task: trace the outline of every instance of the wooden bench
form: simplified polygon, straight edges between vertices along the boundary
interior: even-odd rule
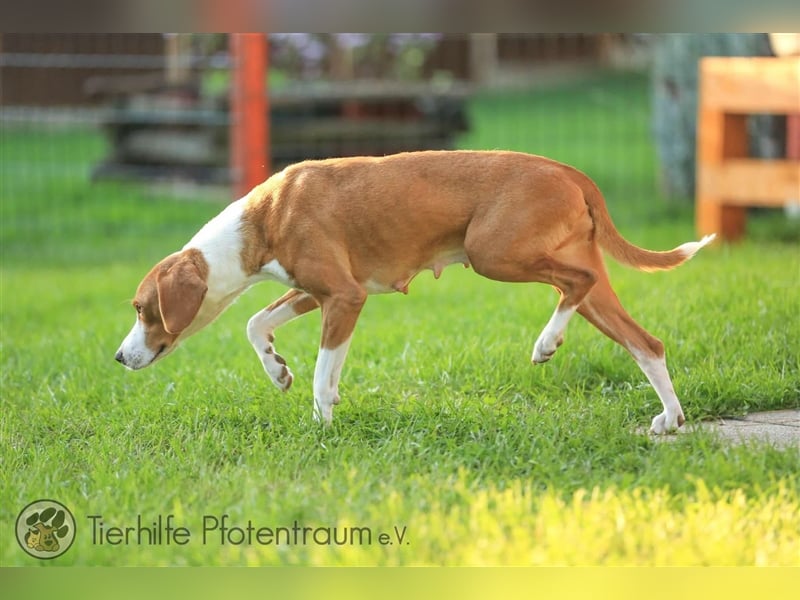
[[[800,136],[800,57],[773,58],[769,57],[747,58],[710,57],[700,60],[700,77],[697,152],[696,226],[699,234],[717,233],[726,241],[736,240],[745,233],[747,206],[782,206],[791,201],[800,202],[800,157],[797,152],[798,142],[795,138]],[[784,160],[768,160],[748,158],[747,116],[754,113],[789,114],[788,141],[788,158]]]
[[[469,128],[465,105],[471,89],[453,81],[440,86],[425,82],[368,81],[326,82],[292,85],[270,92],[272,166],[276,171],[293,162],[311,158],[326,158],[336,156],[369,155],[379,156],[403,151],[453,148],[458,135]]]
[[[453,148],[457,137],[469,128],[466,105],[471,89],[454,81],[439,85],[422,82],[355,81],[288,86],[270,93],[271,168],[273,172],[299,160],[357,155],[381,155],[412,150]],[[230,118],[227,98],[192,98],[190,94],[165,89],[120,96],[103,122],[111,153],[92,170],[96,179],[181,180],[220,185],[229,183],[231,178],[228,159]]]

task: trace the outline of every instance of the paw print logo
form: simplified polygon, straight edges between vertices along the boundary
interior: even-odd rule
[[[75,537],[75,521],[74,517],[68,508],[58,501],[42,499],[34,502],[26,506],[19,514],[16,524],[16,534],[19,544],[24,551],[31,556],[38,559],[52,559],[64,554],[71,546]]]

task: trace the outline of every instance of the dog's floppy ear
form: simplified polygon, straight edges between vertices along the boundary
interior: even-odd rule
[[[207,284],[196,263],[189,256],[183,256],[167,269],[159,273],[157,277],[157,286],[160,311],[165,330],[171,334],[178,334],[187,328],[195,317],[207,292]]]

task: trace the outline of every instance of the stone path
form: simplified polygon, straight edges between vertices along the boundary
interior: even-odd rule
[[[752,440],[766,441],[779,448],[795,447],[800,448],[800,409],[781,410],[755,413],[739,418],[729,418],[690,424],[681,428],[678,435],[687,435],[698,429],[714,431],[723,438],[736,442],[746,442]],[[675,439],[679,436],[663,436],[663,439]]]

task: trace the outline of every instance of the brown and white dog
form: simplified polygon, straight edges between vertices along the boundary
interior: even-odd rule
[[[652,420],[651,432],[661,434],[676,430],[685,420],[666,368],[663,344],[644,330],[623,310],[608,280],[601,249],[622,263],[643,270],[665,270],[680,265],[713,239],[713,235],[666,252],[646,251],[624,240],[613,225],[600,190],[583,172],[546,158],[514,152],[430,151],[379,157],[360,157],[301,162],[277,173],[212,219],[178,252],[163,259],[144,277],[135,294],[136,322],[116,354],[116,360],[133,370],[151,365],[174,350],[180,342],[210,323],[247,288],[263,280],[276,280],[293,289],[249,319],[247,335],[274,385],[286,392],[294,377],[273,345],[275,328],[320,306],[322,313],[321,342],[313,380],[314,416],[330,424],[334,405],[339,402],[338,383],[356,321],[369,293],[407,292],[410,281],[421,271],[431,268],[437,278],[445,266],[461,262],[487,278],[507,282],[544,282],[560,291],[560,303],[533,346],[532,363],[547,362],[562,342],[567,323],[576,311],[631,353],[660,398],[664,410]]]

